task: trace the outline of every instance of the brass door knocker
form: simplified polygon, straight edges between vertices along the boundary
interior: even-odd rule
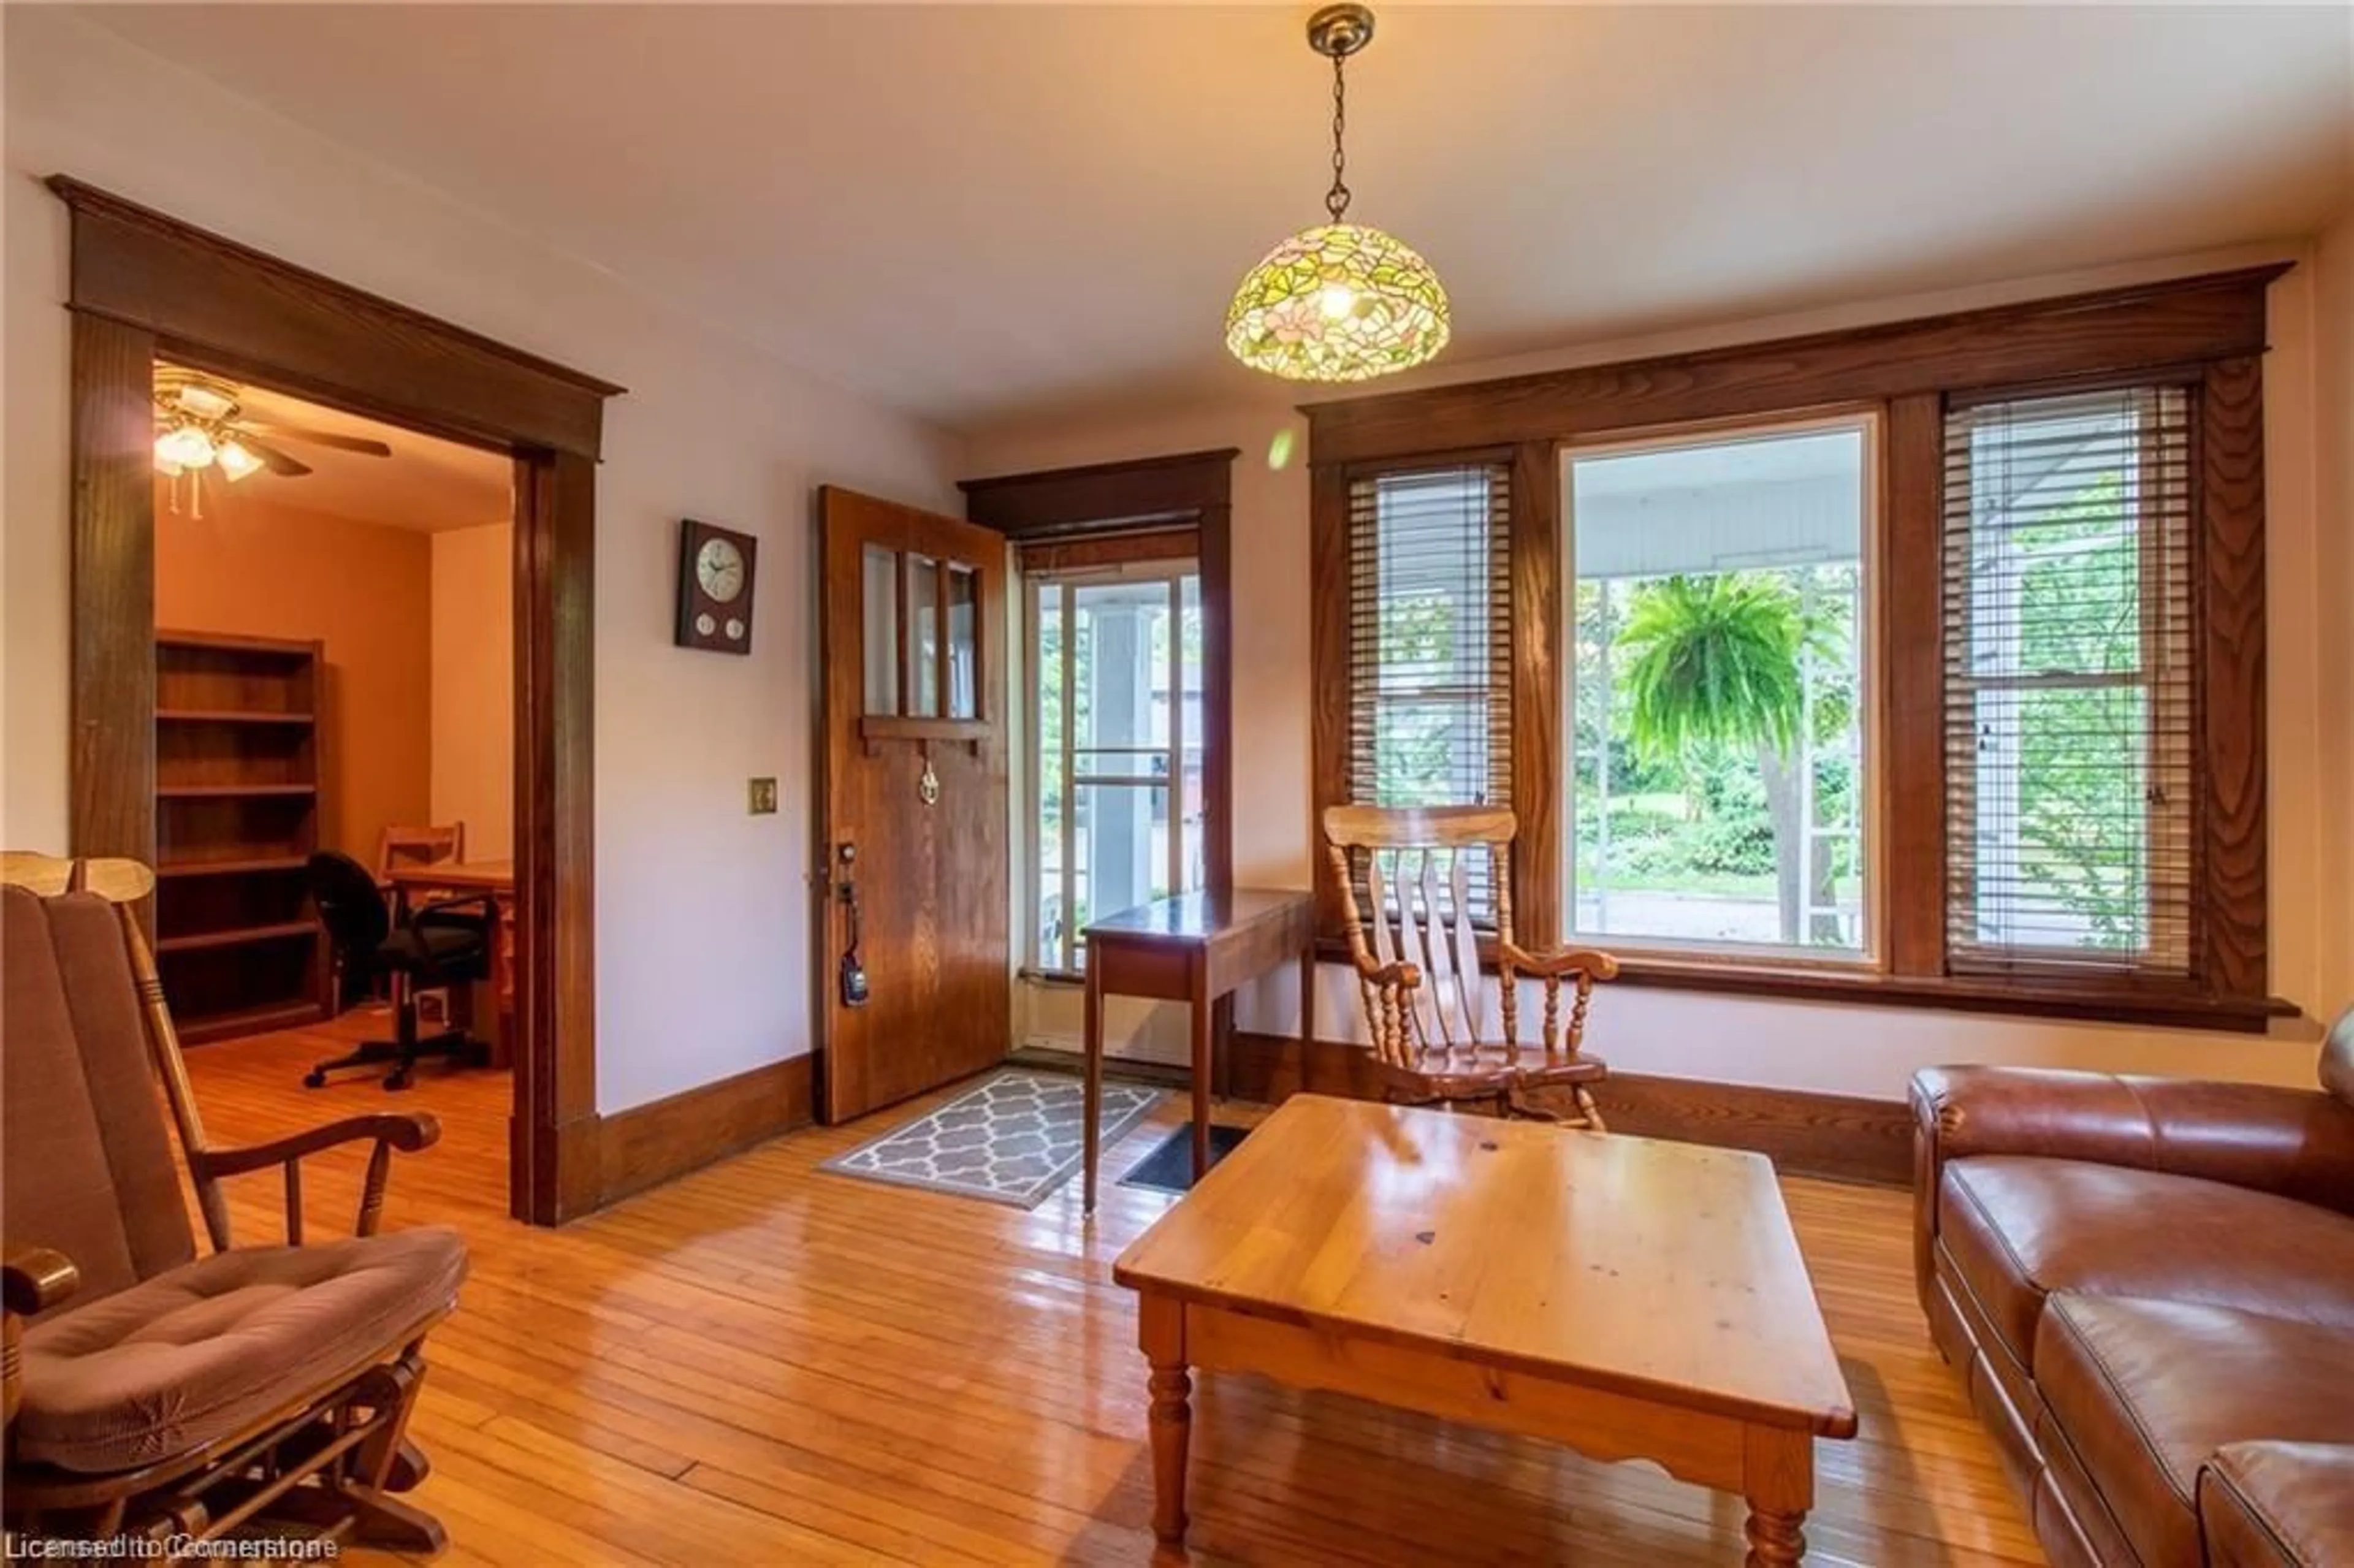
[[[917,783],[917,793],[922,803],[928,807],[936,805],[940,793],[940,782],[928,755],[925,759],[923,771]]]

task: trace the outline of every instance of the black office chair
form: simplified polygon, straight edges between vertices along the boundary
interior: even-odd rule
[[[389,979],[396,1020],[397,1039],[364,1043],[345,1055],[319,1063],[304,1077],[306,1087],[323,1087],[331,1071],[389,1062],[397,1064],[383,1082],[388,1091],[407,1088],[417,1063],[426,1057],[451,1058],[464,1065],[488,1065],[489,1048],[457,1027],[420,1039],[416,998],[419,989],[461,985],[487,977],[496,908],[488,895],[442,899],[411,911],[398,890],[389,909],[372,875],[354,859],[330,850],[309,857],[308,885],[330,936],[336,968],[335,992],[339,1004],[355,991],[364,991],[378,975]]]

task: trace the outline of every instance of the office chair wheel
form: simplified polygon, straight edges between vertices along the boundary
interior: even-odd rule
[[[383,1082],[385,1089],[389,1092],[395,1092],[406,1090],[411,1086],[411,1079],[407,1070],[403,1068],[387,1075]]]
[[[323,1070],[314,1069],[305,1075],[303,1084],[306,1088],[315,1089],[324,1087],[327,1081]]]

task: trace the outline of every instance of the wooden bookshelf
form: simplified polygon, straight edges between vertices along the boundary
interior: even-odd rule
[[[316,1021],[331,1013],[328,942],[308,892],[305,863],[320,842],[323,644],[316,642],[162,630],[156,640],[157,959],[182,1039],[192,1044]]]

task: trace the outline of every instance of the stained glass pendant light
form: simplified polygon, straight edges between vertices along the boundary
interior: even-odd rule
[[[1310,17],[1306,34],[1311,48],[1333,61],[1333,182],[1325,200],[1330,220],[1284,240],[1246,277],[1228,309],[1226,346],[1245,365],[1291,380],[1343,383],[1367,380],[1424,364],[1446,346],[1449,334],[1447,298],[1435,272],[1418,253],[1382,230],[1344,221],[1352,195],[1344,180],[1344,60],[1372,41],[1374,15],[1362,4],[1327,5]]]

